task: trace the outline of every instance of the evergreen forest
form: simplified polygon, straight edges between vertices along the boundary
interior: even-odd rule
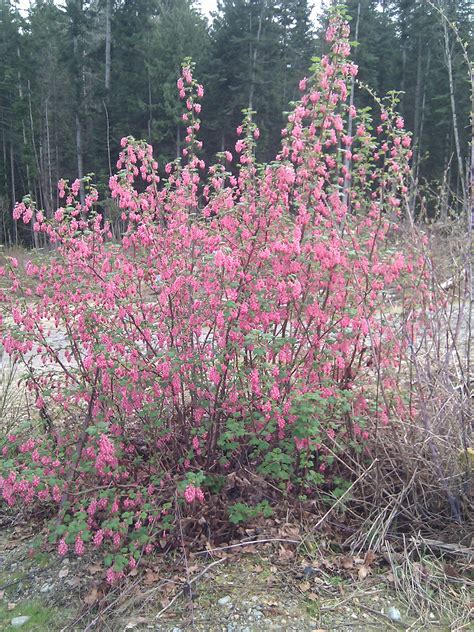
[[[287,111],[298,96],[298,84],[325,50],[324,34],[329,6],[314,8],[310,0],[219,0],[211,18],[204,15],[198,2],[191,0],[34,0],[26,11],[14,0],[0,0],[0,143],[0,243],[32,244],[32,232],[18,227],[11,217],[14,203],[29,195],[49,216],[58,206],[57,183],[60,178],[75,179],[91,174],[104,195],[122,137],[129,136],[149,141],[160,158],[160,169],[182,152],[184,131],[176,82],[184,59],[190,57],[196,65],[196,75],[205,87],[202,117],[203,159],[212,164],[216,153],[234,147],[243,109],[251,109],[261,133],[257,157],[262,163],[272,161],[278,149]],[[399,90],[399,109],[414,137],[413,176],[419,191],[413,205],[430,216],[458,210],[466,186],[470,106],[469,75],[464,46],[473,33],[468,0],[349,0],[347,6],[354,45],[353,58],[360,70],[352,99],[359,108],[372,105],[372,91],[380,95]],[[113,220],[113,204],[105,210]]]

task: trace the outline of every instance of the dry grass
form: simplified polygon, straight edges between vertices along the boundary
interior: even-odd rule
[[[4,436],[16,430],[24,421],[30,417],[30,406],[24,382],[21,379],[21,371],[18,365],[7,359],[1,357],[2,352],[0,347],[0,437]]]
[[[411,612],[416,614],[416,619],[408,629],[422,629],[423,625],[433,624],[435,620],[449,622],[451,630],[468,630],[470,625],[472,612],[471,600],[474,588],[474,581],[469,576],[470,570],[472,575],[472,558],[474,551],[461,548],[453,549],[440,555],[439,544],[430,544],[422,538],[413,538],[403,541],[403,550],[398,552],[390,544],[386,543],[387,558],[390,563],[394,586],[399,597],[406,605]],[[457,563],[452,562],[457,557]]]

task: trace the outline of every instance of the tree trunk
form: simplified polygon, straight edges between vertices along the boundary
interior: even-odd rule
[[[352,109],[354,101],[355,77],[352,75],[351,84],[351,90],[349,103],[350,107],[348,121],[348,128],[347,135],[352,137],[353,122]],[[349,202],[349,187],[350,185],[344,177],[343,192],[343,197],[345,205],[348,206]],[[360,18],[361,4],[359,1],[357,8],[357,14],[354,38],[356,42],[358,39],[359,26]],[[346,153],[344,161],[345,168],[349,171],[351,162]],[[354,60],[357,58],[354,54]]]
[[[85,199],[84,186],[82,180],[84,176],[83,165],[83,158],[82,135],[82,126],[79,113],[76,113],[75,121],[76,123],[76,153],[77,169],[78,179],[81,180],[80,191],[80,201],[83,206]]]
[[[439,198],[439,211],[441,222],[444,223],[447,221],[448,217],[449,188],[449,171],[451,162],[451,158],[447,157],[445,159],[445,163]],[[446,145],[449,144],[447,140]]]
[[[421,94],[421,85],[422,63],[422,56],[421,37],[418,37],[417,48],[417,68],[415,89],[414,118],[414,143],[413,168],[416,169],[416,164],[418,155],[419,135],[420,108]]]
[[[77,97],[75,118],[76,136],[76,154],[77,176],[80,181],[80,199],[81,205],[84,205],[85,199],[85,194],[83,180],[84,173],[83,166],[83,148],[82,137],[83,133],[82,124],[82,114],[85,88],[84,81],[84,70],[82,50],[79,50],[79,25],[75,24],[76,30],[73,39],[73,49],[75,66],[80,77],[80,85],[77,86],[76,91]],[[79,2],[79,8],[82,13],[82,2]]]
[[[31,141],[36,168],[38,173],[38,177],[39,195],[40,202],[44,199],[42,181],[42,171],[40,162],[38,157],[35,134],[33,114],[32,104],[31,97],[31,87],[29,79],[28,82],[28,99],[29,111],[30,125]]]
[[[416,203],[416,194],[418,186],[418,177],[421,147],[422,124],[424,113],[424,105],[426,93],[426,81],[424,82],[423,93],[423,98],[421,97],[422,83],[422,46],[421,37],[418,37],[417,48],[417,69],[415,90],[414,115],[414,139],[413,148],[412,171],[412,176],[410,184],[409,199],[409,206],[412,217],[414,216]],[[430,53],[428,49],[427,73],[429,68]]]
[[[7,165],[7,144],[5,136],[5,123],[3,117],[3,111],[2,113],[2,145],[3,161],[4,167],[3,171],[4,175],[4,189],[6,193],[8,190],[8,181],[7,172],[8,174]]]
[[[176,157],[179,158],[180,158],[181,143],[180,130],[180,126],[178,122],[176,130]]]
[[[107,104],[104,98],[103,102],[106,119],[106,136],[107,154],[108,160],[109,176],[112,176],[111,153],[110,144],[110,127],[108,111]]]
[[[105,27],[105,90],[107,94],[110,90],[111,64],[111,20],[112,0],[106,0]]]
[[[52,213],[53,202],[52,193],[52,175],[51,154],[50,137],[49,118],[48,101],[47,97],[45,104],[45,120],[46,142],[46,149],[47,171],[48,176],[47,179],[47,198],[48,202],[45,209],[47,213],[47,217],[50,217]]]
[[[251,72],[250,81],[249,96],[248,107],[251,112],[253,110],[256,76],[256,72],[258,49],[261,37],[262,28],[264,12],[266,7],[266,0],[263,0],[258,22],[258,27],[256,40],[254,48],[251,43],[250,46]],[[251,13],[250,16],[250,37],[252,28],[251,19]]]
[[[152,141],[152,134],[153,112],[152,95],[151,80],[150,65],[147,61],[147,73],[148,95],[148,119],[147,123],[148,131],[148,141],[151,145]]]
[[[455,98],[454,89],[454,85],[452,67],[452,58],[451,49],[449,43],[449,37],[447,21],[443,14],[443,26],[444,36],[445,52],[448,74],[451,109],[455,147],[458,166],[458,175],[464,199],[466,199],[466,192],[464,178],[464,174],[459,136]]]
[[[21,73],[19,68],[17,73],[18,81],[18,94],[22,102],[24,96],[22,84]],[[26,132],[26,127],[24,118],[22,116],[22,138],[24,147],[26,148],[28,144]],[[26,169],[27,183],[28,193],[31,194],[30,166],[26,160]],[[20,48],[21,47],[17,46],[17,56],[19,61],[21,58],[21,53]]]
[[[11,206],[15,206],[16,198],[15,177],[14,162],[13,144],[14,143],[10,142],[10,161],[11,183],[11,196],[12,202]],[[18,243],[18,231],[17,222],[18,221],[14,220],[14,237],[15,245],[19,244]]]
[[[422,141],[424,128],[425,115],[426,95],[427,79],[429,75],[431,56],[431,52],[428,48],[427,59],[425,74],[425,79],[423,88],[423,92],[421,108],[421,115],[419,132],[418,137],[418,158],[417,165],[416,178],[418,179],[419,166],[420,162],[419,157],[421,154]]]

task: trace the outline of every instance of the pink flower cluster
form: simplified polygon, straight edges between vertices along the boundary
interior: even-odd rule
[[[203,491],[198,487],[193,486],[195,485],[189,484],[186,488],[184,492],[184,497],[187,503],[192,504],[196,500],[203,503],[205,499]]]
[[[117,467],[118,461],[115,452],[115,448],[114,444],[108,436],[102,433],[99,438],[99,449],[95,464],[96,470],[101,476],[105,476],[105,469],[107,465],[112,469]]]
[[[378,122],[349,103],[348,92],[357,68],[349,59],[348,23],[337,16],[326,33],[331,46],[311,77],[301,80],[301,98],[289,116],[274,163],[257,166],[254,151],[260,132],[249,115],[239,127],[235,162],[229,149],[206,172],[199,139],[202,86],[195,81],[191,64],[185,64],[177,84],[184,110],[185,144],[181,158],[166,165],[163,182],[150,144],[129,137],[122,139],[116,174],[110,178],[110,191],[126,228],[122,236],[114,240],[109,222],[97,211],[98,192],[88,184],[84,205],[77,199],[81,183],[59,182],[60,207],[47,221],[28,199],[15,207],[14,216],[34,225],[55,247],[53,257],[23,269],[11,258],[1,270],[0,306],[5,317],[0,336],[5,352],[18,362],[35,363],[28,383],[41,418],[54,420],[41,441],[31,437],[4,442],[1,454],[15,463],[8,473],[0,470],[0,490],[7,505],[42,503],[55,512],[65,499],[76,530],[59,540],[58,553],[65,556],[70,545],[81,556],[89,538],[94,546],[140,554],[134,536],[148,552],[168,536],[173,524],[170,506],[184,480],[200,472],[206,489],[206,475],[225,476],[245,463],[263,476],[297,486],[315,471],[331,475],[331,453],[356,440],[363,445],[380,426],[409,413],[394,379],[406,341],[398,334],[396,315],[386,314],[386,293],[395,292],[412,315],[410,336],[421,326],[419,305],[430,305],[428,272],[415,248],[397,252],[387,246],[397,229],[397,218],[408,205],[410,141],[401,118],[385,102]],[[185,511],[193,512],[205,500],[203,488],[189,483],[184,490]],[[116,565],[106,573],[109,584],[119,580],[124,572]],[[54,341],[57,330],[64,334],[65,348],[59,351]],[[379,380],[380,395],[374,400],[369,385]],[[96,497],[86,497],[83,492],[91,488]],[[53,423],[59,409],[62,424]]]

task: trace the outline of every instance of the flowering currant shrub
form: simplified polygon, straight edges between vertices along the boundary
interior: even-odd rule
[[[50,219],[28,199],[16,206],[13,214],[47,237],[52,250],[41,264],[28,263],[23,268],[12,258],[1,268],[3,317],[0,337],[5,351],[24,367],[26,385],[33,395],[44,431],[10,434],[1,446],[0,489],[5,504],[44,511],[52,517],[51,537],[61,555],[94,547],[104,551],[110,583],[167,539],[173,528],[177,501],[187,513],[198,512],[221,487],[226,476],[244,467],[288,491],[308,495],[330,475],[333,459],[350,450],[363,450],[371,432],[406,411],[394,381],[404,340],[396,333],[396,322],[384,308],[388,292],[417,303],[427,280],[415,256],[394,251],[390,244],[406,195],[410,139],[390,100],[382,100],[376,124],[367,110],[358,113],[347,97],[357,68],[349,59],[349,26],[336,14],[326,33],[330,52],[315,65],[312,77],[300,81],[301,97],[288,117],[279,154],[270,165],[257,165],[254,150],[260,133],[247,112],[234,150],[218,154],[218,163],[207,168],[199,154],[200,102],[204,90],[194,79],[190,62],[185,64],[177,84],[183,103],[187,136],[182,158],[165,166],[162,180],[149,144],[126,137],[109,188],[128,228],[119,241],[113,241],[108,223],[97,209],[98,193],[89,179],[85,183],[85,203],[78,202],[80,183],[59,182],[59,194],[64,203]]]

